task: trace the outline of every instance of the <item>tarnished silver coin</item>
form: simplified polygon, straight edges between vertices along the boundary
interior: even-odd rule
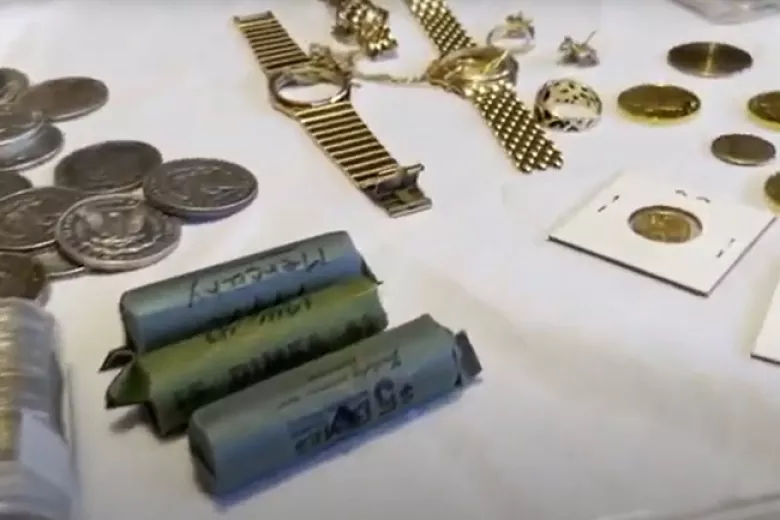
[[[13,251],[28,251],[44,247],[54,243],[54,228],[61,215],[71,206],[84,198],[84,194],[65,188],[50,186],[26,189],[12,194],[0,199],[0,250]]]
[[[29,138],[29,142],[24,143],[24,146],[14,146],[13,151],[6,156],[0,154],[0,173],[12,171],[22,171],[31,169],[41,165],[52,159],[62,150],[64,143],[64,137],[61,131],[51,124],[45,124],[39,131]]]
[[[0,150],[2,150],[4,155],[7,155],[6,150],[18,143],[26,140],[42,129],[44,122],[43,117],[41,113],[13,105],[0,106]]]
[[[143,187],[144,195],[150,203],[162,211],[186,219],[213,219],[225,217],[237,212],[249,205],[256,197],[258,190],[258,183],[253,174],[239,165],[217,159],[199,158],[191,158],[171,161],[164,163],[149,174],[144,181]]]
[[[83,265],[79,265],[69,258],[62,254],[56,245],[51,245],[38,250],[30,251],[28,254],[37,260],[44,268],[47,278],[51,280],[73,277],[84,272],[86,269]]]
[[[29,80],[26,74],[16,69],[10,68],[0,68],[0,104],[10,103],[16,100],[22,92],[28,88],[29,84]]]
[[[48,283],[43,265],[31,256],[13,253],[0,252],[0,298],[13,297],[23,298],[40,302],[45,298]]]
[[[92,194],[103,194],[133,191],[141,187],[144,179],[147,174],[162,163],[161,153],[153,145],[137,141],[116,140],[95,144],[75,151],[64,157],[56,167],[54,173],[55,184]]]
[[[27,108],[41,112],[46,120],[54,122],[66,121],[87,115],[103,107],[108,101],[109,92],[105,83],[96,79],[85,77],[64,77],[50,80],[31,86],[19,96],[17,103]]]
[[[11,172],[6,172],[4,173],[0,173],[0,199],[12,194],[32,187],[32,183],[25,177],[17,173]]]
[[[60,250],[67,256],[89,268],[101,271],[123,271],[142,268],[162,260],[176,249],[180,241],[181,229],[180,223],[146,204],[141,197],[128,194],[110,194],[90,197],[79,202],[66,211],[56,224],[55,235]]]

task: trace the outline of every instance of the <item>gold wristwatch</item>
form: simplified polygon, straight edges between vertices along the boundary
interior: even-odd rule
[[[428,82],[467,99],[475,106],[517,168],[526,173],[551,167],[560,168],[563,164],[562,154],[535,121],[533,112],[526,107],[515,92],[518,64],[508,51],[492,45],[479,46],[469,35],[443,0],[404,0],[441,55],[428,69],[425,75]]]
[[[365,195],[392,217],[404,216],[431,208],[432,202],[418,187],[419,174],[424,170],[423,165],[401,166],[371,132],[355,110],[350,100],[351,88],[350,76],[335,63],[324,62],[322,57],[306,53],[295,42],[271,12],[264,12],[259,14],[234,18],[234,22],[249,44],[260,66],[267,76],[270,100],[274,108],[299,122],[314,141]],[[308,102],[283,97],[282,90],[289,87],[318,85],[319,84],[336,85],[340,90],[330,98]]]

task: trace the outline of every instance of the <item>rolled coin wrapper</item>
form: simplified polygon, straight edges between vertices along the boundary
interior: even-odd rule
[[[120,302],[120,310],[129,345],[110,352],[100,369],[105,370],[125,365],[135,355],[149,352],[184,339],[304,292],[315,291],[352,277],[364,275],[373,278],[362,257],[347,233],[342,231],[320,235],[273,249],[137,288],[124,293]]]
[[[571,79],[562,79],[547,81],[537,93],[535,100],[535,117],[540,126],[553,130],[568,132],[583,132],[593,127],[599,122],[603,108],[602,102],[593,88]]]
[[[465,333],[454,334],[427,314],[410,322],[237,393],[198,410],[191,419],[188,431],[189,443],[199,478],[212,495],[225,494],[312,456],[349,437],[463,386],[481,371],[479,360]]]
[[[379,299],[377,283],[369,278],[356,278],[338,285],[298,297],[170,346],[137,357],[121,371],[109,387],[106,394],[107,409],[143,403],[150,413],[153,424],[160,435],[175,433],[185,427],[190,416],[196,409],[265,379],[378,333],[387,326],[387,318]]]

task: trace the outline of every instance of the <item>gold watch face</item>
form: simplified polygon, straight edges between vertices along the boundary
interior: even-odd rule
[[[633,213],[629,219],[629,226],[636,234],[648,240],[670,244],[679,244],[691,241],[701,234],[702,226],[698,218],[694,215],[681,209],[668,206],[652,206],[639,209]]]
[[[679,122],[697,113],[702,105],[699,98],[693,93],[681,87],[671,85],[643,84],[625,90],[618,97],[618,105],[624,114],[632,119],[647,123],[670,123]]]
[[[350,93],[350,83],[349,78],[333,70],[307,65],[289,67],[269,75],[269,92],[271,100],[275,108],[293,116],[295,111],[322,106],[349,99]],[[290,94],[297,89],[312,87],[326,88],[327,92],[320,91],[312,97],[308,95],[301,97]]]
[[[718,137],[712,142],[711,151],[714,156],[726,163],[743,166],[757,166],[762,165],[774,159],[776,152],[774,145],[761,137],[749,134],[726,134]]]
[[[504,50],[493,46],[483,46],[463,49],[446,55],[433,63],[426,73],[431,83],[446,89],[461,93],[470,88],[485,84],[502,81],[508,81],[514,84],[516,79],[518,65],[512,56]]]

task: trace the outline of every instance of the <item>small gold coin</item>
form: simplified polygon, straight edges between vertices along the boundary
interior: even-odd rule
[[[753,57],[746,51],[730,44],[715,42],[693,42],[676,46],[667,52],[667,60],[670,65],[683,73],[703,77],[713,78],[729,76],[751,67],[753,63]]]
[[[748,100],[747,107],[749,114],[754,121],[760,125],[775,130],[780,130],[780,91],[768,91],[757,94]]]
[[[746,166],[757,166],[762,165],[775,158],[776,152],[775,146],[768,141],[760,137],[749,134],[726,134],[718,137],[711,143],[711,151],[713,155],[724,162],[735,165]]]
[[[765,181],[764,188],[764,193],[771,209],[776,212],[780,212],[780,171],[772,175]]]
[[[629,88],[620,93],[617,100],[618,106],[628,118],[642,123],[651,124],[678,123],[698,113],[701,107],[701,102],[695,94],[681,87],[672,85],[644,84]]]
[[[641,208],[634,212],[629,218],[628,223],[633,232],[642,237],[651,241],[669,244],[679,244],[691,241],[700,235],[702,231],[701,221],[694,215],[679,208],[658,205]]]

